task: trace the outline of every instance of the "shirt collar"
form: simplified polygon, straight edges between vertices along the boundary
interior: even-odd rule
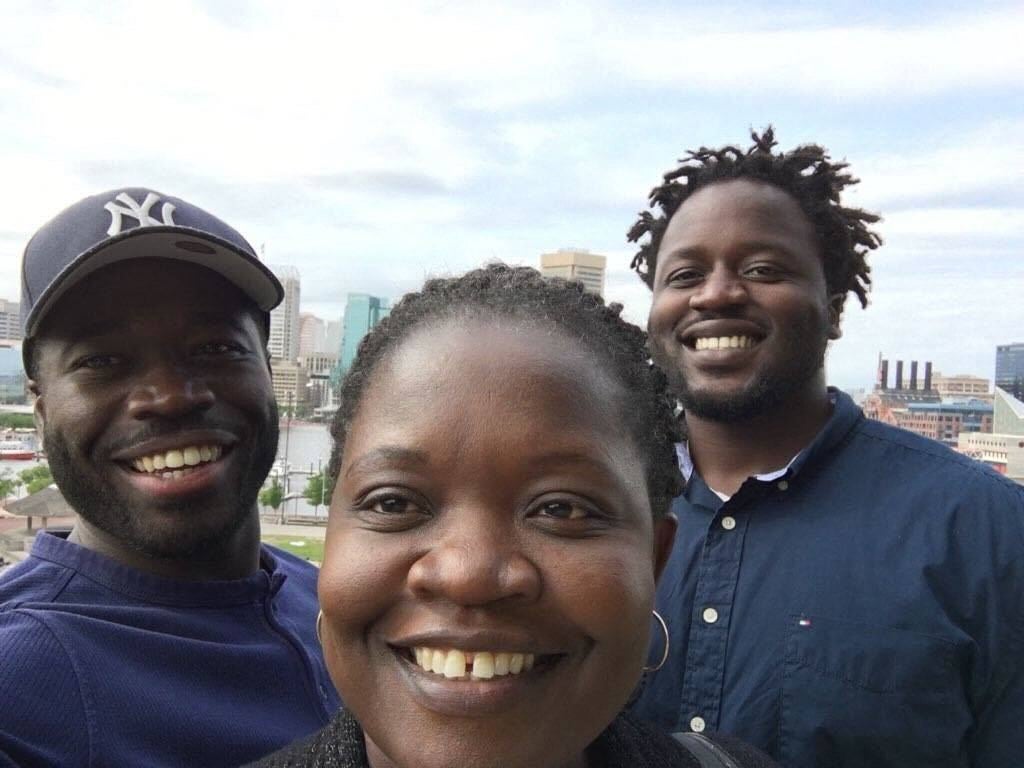
[[[833,387],[828,387],[829,400],[832,406],[832,412],[826,423],[812,441],[794,456],[781,468],[752,476],[753,479],[764,482],[771,482],[791,473],[796,474],[811,459],[829,448],[844,437],[856,421],[862,417],[862,412],[847,394]],[[695,470],[687,442],[683,441],[675,445],[678,464],[685,481],[688,485]],[[724,501],[730,497],[708,488]]]
[[[267,548],[260,546],[260,568],[254,573],[241,579],[225,580],[188,581],[172,579],[137,570],[67,540],[66,535],[41,532],[35,539],[31,554],[33,558],[44,560],[72,569],[83,576],[112,590],[141,600],[168,605],[189,606],[223,606],[251,602],[273,596],[282,586],[286,576],[277,559]]]

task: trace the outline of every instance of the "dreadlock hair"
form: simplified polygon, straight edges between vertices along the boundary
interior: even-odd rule
[[[676,463],[674,445],[680,438],[665,375],[649,362],[644,331],[620,318],[621,304],[605,305],[601,297],[584,291],[582,283],[556,278],[548,279],[532,268],[492,264],[457,277],[429,279],[421,291],[406,294],[377,326],[362,339],[352,366],[342,382],[339,408],[330,427],[333,445],[328,474],[332,486],[338,476],[348,430],[375,370],[414,330],[454,320],[460,321],[507,319],[525,324],[555,327],[592,353],[621,384],[624,397],[618,409],[644,461],[651,509],[656,518],[662,516],[683,487]]]
[[[866,226],[880,220],[879,216],[860,209],[841,206],[840,199],[841,190],[860,181],[845,171],[848,163],[831,161],[826,149],[816,144],[802,145],[788,152],[772,153],[776,143],[773,127],[768,126],[761,135],[751,131],[753,144],[747,151],[731,145],[716,150],[703,147],[681,159],[681,166],[663,175],[664,182],[649,193],[650,208],[660,207],[660,217],[644,210],[627,234],[628,242],[638,242],[645,234],[651,237],[633,256],[631,266],[652,289],[660,245],[669,221],[684,202],[698,190],[713,183],[739,179],[760,181],[776,186],[792,196],[813,225],[821,246],[821,255],[829,295],[842,294],[844,303],[848,291],[856,294],[863,308],[867,306],[867,295],[871,282],[867,254],[882,243],[881,237]]]

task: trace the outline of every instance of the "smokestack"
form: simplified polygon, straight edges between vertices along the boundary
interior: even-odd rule
[[[888,389],[888,373],[889,361],[884,359],[881,361],[880,374],[880,389],[884,391]]]
[[[932,362],[926,361],[925,365],[924,380],[924,389],[927,391],[931,391],[932,387]]]
[[[903,361],[899,359],[896,363],[896,369],[895,390],[903,390]]]
[[[910,380],[909,388],[912,390],[917,390],[918,361],[914,360],[915,361],[911,361]]]

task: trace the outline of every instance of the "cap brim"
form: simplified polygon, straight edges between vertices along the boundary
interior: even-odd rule
[[[282,301],[284,294],[281,284],[271,271],[252,254],[238,248],[227,241],[203,231],[177,226],[149,226],[136,228],[104,241],[98,247],[85,251],[66,266],[37,299],[25,322],[24,336],[29,339],[35,334],[42,320],[63,294],[94,272],[115,263],[140,258],[166,258],[195,264],[216,272],[236,286],[262,310],[268,312]]]

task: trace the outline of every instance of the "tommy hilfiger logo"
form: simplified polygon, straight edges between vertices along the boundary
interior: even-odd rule
[[[111,223],[107,231],[108,236],[119,234],[122,230],[122,218],[127,215],[137,219],[139,227],[158,225],[175,225],[173,218],[175,207],[171,202],[164,202],[161,207],[161,219],[156,219],[150,215],[150,209],[160,200],[159,196],[151,192],[147,193],[145,200],[140,204],[126,193],[122,192],[116,196],[115,200],[105,204],[104,208],[111,214]]]

